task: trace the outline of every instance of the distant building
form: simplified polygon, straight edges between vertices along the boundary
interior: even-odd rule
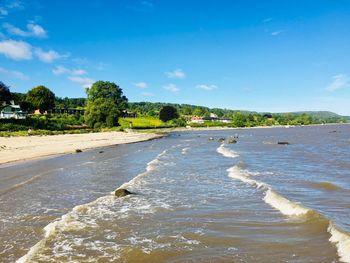
[[[25,119],[26,115],[26,113],[22,111],[19,105],[15,105],[13,101],[11,101],[11,104],[0,106],[0,119],[12,119],[10,118],[19,119]]]
[[[137,118],[137,113],[130,112],[126,110],[124,110],[122,114],[122,117],[125,118]]]
[[[202,117],[196,116],[192,116],[190,122],[193,123],[204,123],[204,118]]]

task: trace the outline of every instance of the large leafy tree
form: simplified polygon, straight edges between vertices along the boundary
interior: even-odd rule
[[[37,109],[42,113],[46,111],[47,110],[52,109],[55,105],[55,95],[51,90],[44,86],[38,86],[32,89],[27,93],[26,100],[31,106],[32,108]]]
[[[0,81],[0,105],[4,102],[8,103],[11,99],[11,93],[9,87],[7,85]]]
[[[122,111],[126,109],[128,102],[127,98],[123,95],[123,91],[119,86],[112,82],[104,81],[96,81],[91,87],[87,89],[87,104],[85,114],[85,120],[87,124],[91,127],[105,127],[103,126],[112,127],[118,125],[118,118],[122,115]]]
[[[167,122],[167,121],[179,118],[179,115],[176,108],[172,106],[164,106],[160,111],[159,116],[160,120],[164,121],[162,122]]]

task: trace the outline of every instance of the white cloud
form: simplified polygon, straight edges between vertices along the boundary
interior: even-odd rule
[[[55,75],[59,75],[68,74],[74,76],[79,76],[86,75],[87,73],[85,70],[81,69],[74,69],[72,70],[60,65],[58,66],[56,66],[52,71],[53,74]]]
[[[148,87],[147,83],[143,82],[136,82],[138,83],[133,83],[134,86],[139,88],[143,89]]]
[[[201,89],[207,91],[211,91],[218,88],[217,87],[216,85],[215,85],[199,84],[201,85],[197,85],[196,87],[197,89]]]
[[[163,86],[164,89],[174,93],[178,92],[180,89],[178,88],[177,87],[175,84],[171,83],[165,86]]]
[[[271,32],[272,37],[273,36],[277,36],[283,33],[285,31],[281,30],[278,30],[280,31],[275,31]]]
[[[24,37],[37,37],[42,38],[47,37],[47,33],[43,27],[39,25],[32,23],[28,23],[26,27],[27,27],[27,31],[21,30],[23,29],[18,28],[13,25],[8,23],[4,23],[3,26],[10,34],[19,36]]]
[[[7,57],[14,60],[28,60],[32,59],[32,47],[28,43],[21,41],[7,40],[3,40],[5,41],[0,41],[0,54],[2,54]]]
[[[152,93],[148,92],[144,92],[143,91],[142,96],[148,97],[152,97],[155,95]]]
[[[335,91],[339,89],[344,88],[349,86],[348,79],[349,78],[345,75],[343,74],[339,74],[332,77],[333,80],[332,83],[327,86],[326,90],[330,91],[331,92]]]
[[[266,23],[271,22],[273,19],[270,17],[265,19],[261,22]]]
[[[87,88],[91,87],[91,85],[95,82],[94,80],[87,77],[75,76],[70,76],[67,78],[73,82],[80,84],[82,87]]]
[[[16,0],[12,0],[14,1],[10,1],[7,5],[7,8],[12,9],[23,9],[24,7],[22,1]]]
[[[17,78],[15,79],[25,80],[29,78],[23,73],[19,71],[5,69],[5,68],[0,67],[0,74],[10,77]]]
[[[182,69],[176,69],[176,70],[169,72],[167,72],[165,73],[168,78],[177,79],[182,79],[186,78],[186,74],[184,73]]]
[[[78,76],[85,75],[88,73],[84,70],[82,69],[76,69],[72,71],[71,74],[74,75]]]
[[[53,74],[56,75],[69,74],[70,72],[71,71],[63,66],[56,66],[52,71]]]
[[[45,51],[41,50],[43,49],[37,48],[35,51],[36,56],[42,61],[46,63],[51,63],[56,60],[61,58],[65,58],[69,57],[69,54],[65,54],[63,55],[53,50]]]

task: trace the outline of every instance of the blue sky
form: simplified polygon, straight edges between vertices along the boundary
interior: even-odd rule
[[[85,97],[85,88],[98,79],[112,81],[121,86],[130,101],[143,101],[184,103],[234,109],[276,112],[308,110],[328,110],[350,116],[350,1],[332,0],[255,1],[221,0],[214,1],[164,0],[131,1],[123,0],[56,1],[42,0],[0,0],[0,80],[11,86],[11,91],[24,92],[37,85],[46,85],[59,97]]]

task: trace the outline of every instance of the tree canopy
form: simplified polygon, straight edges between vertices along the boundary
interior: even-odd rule
[[[175,119],[179,118],[179,115],[176,108],[172,106],[165,106],[160,110],[159,117],[161,121],[166,122]]]
[[[42,113],[48,110],[53,108],[55,105],[55,95],[51,90],[46,87],[41,85],[34,88],[29,91],[26,96],[26,101],[30,104],[33,109],[38,109]]]
[[[11,98],[11,93],[9,87],[10,86],[8,86],[2,82],[0,80],[0,105],[2,102],[6,102],[6,103],[10,102]]]
[[[92,87],[86,90],[87,94],[87,102],[85,114],[85,120],[88,125],[95,128],[102,127],[112,127],[118,125],[118,118],[122,115],[122,111],[126,109],[128,100],[123,94],[122,90],[119,86],[112,82],[104,81],[96,81],[92,86]]]

